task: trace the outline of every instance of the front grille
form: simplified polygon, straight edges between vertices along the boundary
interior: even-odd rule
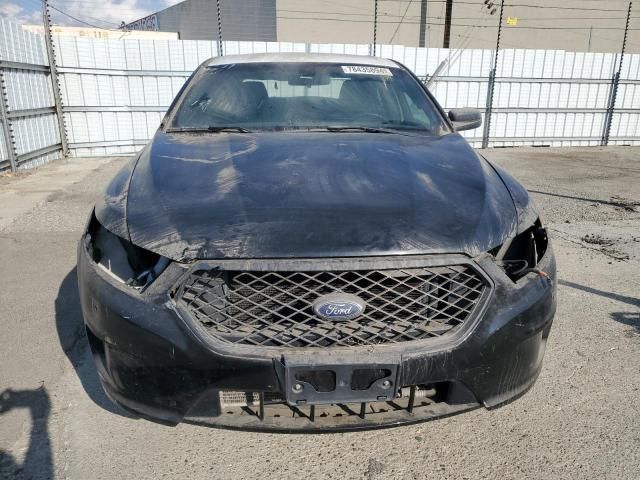
[[[389,344],[433,338],[452,334],[472,319],[488,286],[484,278],[469,265],[453,265],[441,267],[337,271],[235,271],[218,268],[195,268],[178,291],[178,300],[196,321],[200,323],[211,336],[230,343],[268,347],[329,347]],[[313,304],[318,297],[334,293],[355,295],[366,303],[365,311],[358,318],[338,322],[319,317],[314,313]]]

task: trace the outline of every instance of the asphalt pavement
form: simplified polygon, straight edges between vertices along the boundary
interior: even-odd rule
[[[530,148],[486,150],[482,153],[508,170],[530,189],[549,228],[558,261],[559,307],[548,345],[543,370],[535,386],[516,402],[492,411],[481,409],[434,422],[370,432],[316,435],[248,433],[186,425],[170,428],[132,417],[113,404],[102,393],[83,335],[75,274],[76,244],[92,205],[110,178],[127,159],[76,159],[55,162],[40,169],[15,176],[0,176],[0,478],[69,479],[394,479],[563,478],[640,479],[640,147],[568,149]]]

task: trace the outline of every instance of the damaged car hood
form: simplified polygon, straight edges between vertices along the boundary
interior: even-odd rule
[[[498,245],[515,232],[518,217],[512,199],[499,176],[458,134],[439,136],[357,133],[291,132],[193,134],[158,132],[150,146],[140,156],[127,185],[126,222],[131,241],[136,245],[176,260],[235,258],[318,257],[442,253],[464,253],[474,256]]]

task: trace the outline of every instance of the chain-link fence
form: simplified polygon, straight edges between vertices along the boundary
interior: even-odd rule
[[[423,79],[445,109],[474,106],[484,113],[484,128],[463,133],[475,147],[531,145],[568,146],[622,144],[640,144],[640,54],[624,52],[636,30],[630,8],[610,11],[605,20],[592,16],[603,9],[584,7],[588,15],[614,31],[618,48],[607,52],[574,52],[556,49],[502,48],[513,44],[513,37],[520,43],[528,24],[518,31],[508,26],[522,20],[509,16],[516,4],[470,1],[456,2],[480,8],[481,21],[476,26],[463,24],[460,16],[449,27],[450,48],[428,47],[445,31],[443,22],[437,25],[422,10],[425,4],[407,2],[390,7],[382,0],[367,3],[375,9],[344,17],[339,21],[345,26],[371,29],[353,38],[371,37],[366,43],[322,43],[229,39],[258,34],[247,32],[246,26],[271,16],[276,2],[255,2],[253,11],[235,12],[232,2],[205,2],[214,22],[189,26],[193,35],[209,36],[203,40],[179,40],[175,38],[129,39],[130,28],[108,30],[123,33],[117,38],[86,38],[57,33],[48,38],[46,21],[41,35],[28,32],[12,21],[0,20],[0,80],[2,84],[0,152],[0,170],[28,168],[68,153],[75,156],[132,154],[152,137],[173,97],[200,62],[220,54],[275,52],[316,52],[383,56],[399,61]],[[300,38],[322,38],[315,29],[304,30],[300,12],[292,12],[294,6],[278,3],[277,19],[296,21]],[[469,48],[488,41],[472,41],[478,26],[492,26],[494,48]],[[427,47],[385,44],[389,42],[426,43]],[[272,35],[270,24],[260,31],[266,38]],[[322,26],[320,13],[311,13]],[[598,35],[589,31],[588,43]],[[547,9],[574,8],[555,5]]]

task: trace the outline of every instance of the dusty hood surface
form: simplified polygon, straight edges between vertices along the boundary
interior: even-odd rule
[[[493,169],[457,134],[435,137],[361,133],[289,132],[269,133],[167,134],[159,132],[139,160],[130,179],[126,212],[128,231],[134,244],[174,259],[184,259],[346,256],[459,252],[476,255],[498,245],[515,231],[517,220],[515,207],[508,191]]]

